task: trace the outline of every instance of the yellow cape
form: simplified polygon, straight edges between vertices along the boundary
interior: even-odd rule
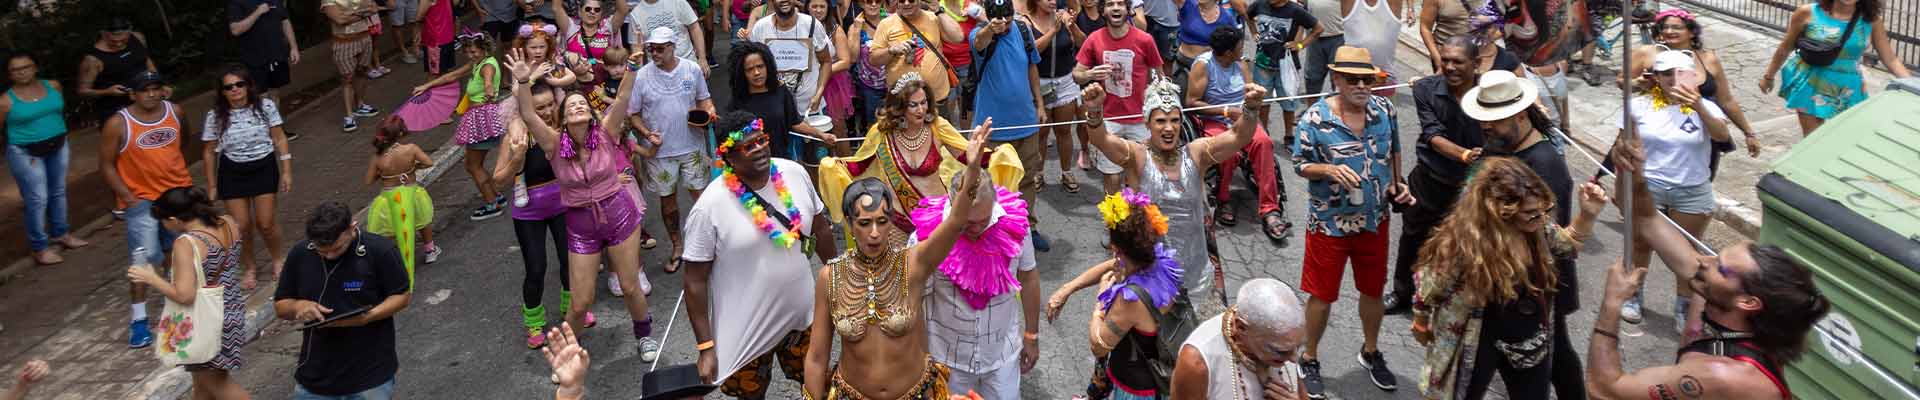
[[[873,162],[889,144],[890,135],[881,133],[876,123],[869,131],[866,139],[851,157],[826,157],[819,164],[819,193],[830,211],[831,221],[838,223],[845,221],[840,208],[845,188],[859,178],[876,177],[886,181],[885,170],[896,166],[874,163],[857,176],[851,173],[848,164]],[[949,182],[953,175],[966,169],[947,148],[966,149],[969,141],[944,118],[936,118],[932,128],[937,145],[934,150],[941,152],[942,162],[938,168],[939,182]],[[1017,190],[1024,175],[1024,169],[1014,148],[1006,143],[996,146],[988,157],[989,162],[986,171],[995,184],[1011,189]],[[910,212],[917,204],[898,204],[900,212]],[[896,192],[896,198],[901,199],[900,194]]]

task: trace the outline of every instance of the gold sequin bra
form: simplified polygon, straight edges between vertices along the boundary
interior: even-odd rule
[[[860,341],[867,332],[868,326],[877,326],[889,337],[901,337],[911,332],[913,316],[905,263],[908,254],[902,249],[892,249],[875,261],[864,260],[857,254],[847,254],[833,261],[829,277],[829,297],[832,301],[830,312],[836,332],[848,341]]]

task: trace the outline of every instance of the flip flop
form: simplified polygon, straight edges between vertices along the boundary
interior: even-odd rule
[[[1281,213],[1275,211],[1271,211],[1263,214],[1263,231],[1271,241],[1284,241],[1290,234],[1291,223],[1285,220]]]
[[[1232,227],[1237,225],[1237,220],[1231,203],[1221,203],[1215,210],[1214,220],[1221,226]]]
[[[1080,189],[1080,185],[1073,176],[1072,174],[1066,173],[1061,173],[1061,184],[1067,193],[1078,193]]]
[[[676,256],[672,259],[663,267],[663,271],[667,274],[674,274],[678,272],[681,266],[682,259]]]

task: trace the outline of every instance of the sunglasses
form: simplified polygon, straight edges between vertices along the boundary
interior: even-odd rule
[[[583,13],[600,13],[603,9],[600,7],[583,7],[582,10]]]
[[[1343,79],[1350,84],[1355,85],[1371,85],[1378,81],[1374,76],[1366,75],[1347,75]]]
[[[670,46],[664,45],[657,45],[653,46],[647,46],[645,51],[652,53],[669,53],[671,48]]]
[[[737,147],[743,151],[760,147],[769,143],[770,139],[768,135],[764,134],[757,134],[740,139],[736,144]]]
[[[229,84],[225,84],[221,86],[222,90],[233,90],[239,88],[245,88],[249,86],[249,82],[245,81],[239,81]]]

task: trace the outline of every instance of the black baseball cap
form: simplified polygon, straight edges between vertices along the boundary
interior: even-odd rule
[[[1011,17],[1015,14],[1015,10],[1011,0],[985,0],[983,6],[985,11],[985,15],[989,18],[996,18]]]
[[[168,81],[165,76],[156,71],[147,70],[137,73],[126,82],[126,86],[133,90],[142,90],[153,85],[167,85]]]

